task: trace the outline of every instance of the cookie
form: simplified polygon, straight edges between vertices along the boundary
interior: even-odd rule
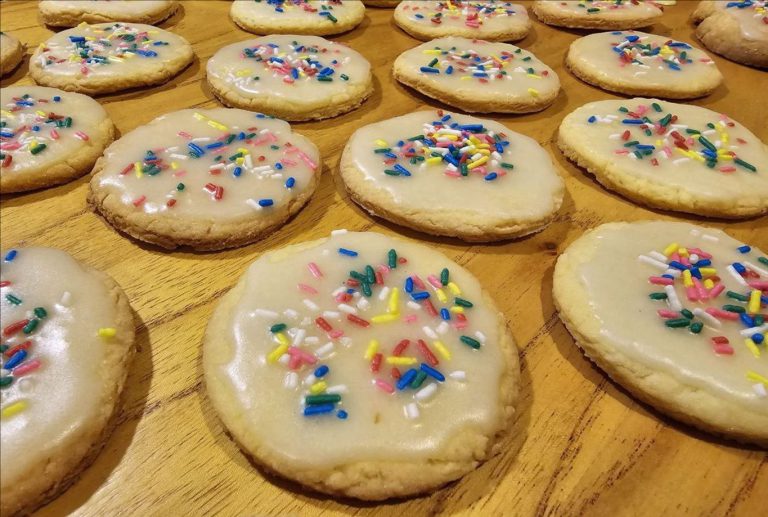
[[[30,75],[39,84],[89,94],[105,94],[132,88],[165,83],[189,65],[194,57],[191,45],[183,37],[149,25],[129,23],[103,23],[92,25],[82,24],[75,28],[59,32],[38,47],[30,61]]]
[[[225,105],[264,113],[291,121],[317,120],[335,116],[354,110],[364,102],[373,92],[372,77],[370,63],[361,55],[347,46],[314,36],[286,35],[275,35],[238,42],[220,49],[207,63],[207,79],[213,93]]]
[[[500,437],[507,432],[515,410],[519,381],[517,351],[500,312],[472,274],[439,253],[420,244],[393,239],[377,233],[347,233],[340,231],[327,238],[267,253],[253,263],[237,285],[221,300],[209,323],[203,343],[203,367],[208,395],[227,429],[247,455],[270,470],[320,492],[368,500],[408,496],[431,491],[470,472],[501,449]]]
[[[693,15],[694,22],[699,23],[696,29],[696,36],[706,47],[714,52],[739,63],[762,68],[768,68],[768,0],[746,0],[744,1],[702,1]]]
[[[84,95],[38,86],[12,86],[0,89],[0,193],[6,193],[26,191],[64,183],[89,173],[104,150],[114,139],[115,128],[107,113],[98,102]]]
[[[90,24],[109,22],[140,23],[153,25],[173,15],[179,7],[179,2],[166,0],[42,0],[39,3],[39,9],[42,20],[46,25],[58,27],[73,27],[83,22]]]
[[[708,95],[720,85],[723,78],[714,61],[702,51],[684,42],[677,41],[661,36],[635,31],[597,33],[577,39],[571,44],[566,59],[566,65],[578,78],[603,89],[631,95],[659,96],[664,98],[681,99],[693,98]]]
[[[555,72],[531,53],[513,45],[454,37],[448,37],[430,41],[401,54],[394,63],[393,74],[396,79],[423,94],[468,112],[528,113],[544,109],[553,103],[560,90],[559,78]]]
[[[80,263],[64,251],[48,248],[23,248],[4,252],[0,272],[0,326],[2,330],[0,355],[0,514],[8,516],[26,514],[63,492],[95,458],[110,434],[122,390],[134,351],[134,320],[126,296],[111,278]]]
[[[500,0],[472,1],[453,0],[445,1],[430,1],[404,1],[398,4],[394,13],[394,20],[399,27],[415,38],[424,41],[449,36],[481,39],[491,41],[513,41],[525,38],[530,30],[531,22],[524,6]]]
[[[13,36],[4,32],[0,32],[0,76],[4,76],[9,74],[15,70],[18,65],[22,62],[24,54],[24,48],[20,41]]]
[[[95,167],[88,198],[89,205],[96,210],[115,228],[135,238],[170,249],[186,246],[201,250],[217,250],[251,243],[280,227],[307,202],[315,189],[321,172],[321,164],[317,148],[303,136],[293,133],[288,123],[242,110],[220,108],[208,110],[181,110],[164,115],[126,134],[109,147]]]
[[[636,397],[675,419],[732,439],[768,446],[768,355],[765,351],[765,339],[768,332],[765,315],[768,304],[768,259],[762,251],[739,242],[721,231],[678,222],[651,221],[635,223],[612,223],[603,225],[579,238],[559,257],[554,274],[554,298],[561,318],[583,352],[613,379]]]
[[[663,14],[662,8],[652,1],[636,0],[537,0],[533,6],[533,11],[541,22],[549,25],[572,28],[612,30],[624,30],[649,26],[657,22]]]
[[[361,1],[354,0],[236,0],[232,4],[230,15],[233,21],[244,30],[258,34],[299,34],[325,36],[350,31],[361,23],[365,14],[365,7]]]
[[[727,116],[698,106],[679,104],[652,99],[635,98],[623,100],[608,100],[589,103],[566,116],[559,128],[558,144],[564,155],[584,168],[607,188],[618,192],[635,202],[656,208],[686,212],[698,215],[728,218],[744,218],[768,213],[768,148],[748,129]]]
[[[526,235],[540,230],[550,223],[562,204],[564,185],[547,152],[534,140],[493,121],[439,111],[421,111],[364,126],[352,135],[343,153],[340,166],[341,176],[352,199],[369,212],[390,221],[431,234],[450,236],[473,242],[488,242]]]
[[[368,7],[385,8],[393,8],[397,6],[402,0],[363,0],[363,4]]]

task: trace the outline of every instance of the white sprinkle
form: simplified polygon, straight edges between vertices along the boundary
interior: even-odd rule
[[[682,311],[683,307],[679,299],[676,291],[674,286],[670,285],[665,285],[664,289],[667,295],[669,304],[671,309],[675,311]]]
[[[370,306],[370,302],[366,298],[362,297],[361,296],[357,303],[357,307],[361,310],[363,311],[367,310]]]
[[[277,312],[263,309],[256,309],[250,314],[253,316],[260,316],[266,318],[276,318],[280,315]]]
[[[62,295],[62,296],[59,303],[63,306],[68,306],[71,300],[71,294],[69,291],[65,291]]]
[[[691,263],[695,263],[699,261],[700,257],[696,254],[691,254],[689,257],[689,259]]]
[[[317,311],[319,310],[319,306],[315,304],[315,303],[308,299],[303,299],[303,304],[309,309],[313,311]]]
[[[326,393],[331,394],[338,394],[347,393],[349,388],[345,385],[341,384],[342,385],[336,385],[329,387],[326,389]]]
[[[301,346],[306,336],[306,330],[304,329],[297,329],[294,336],[293,337],[292,345],[295,346]]]
[[[306,316],[301,320],[300,325],[305,327],[310,325],[312,323],[312,319],[310,317]]]
[[[465,371],[462,371],[458,371],[450,372],[449,377],[459,381],[463,381],[466,380],[466,375]]]
[[[437,335],[430,327],[426,326],[425,325],[422,329],[424,333],[428,337],[432,339],[437,339]]]
[[[342,235],[348,233],[348,230],[346,229],[339,229],[331,231],[331,235],[334,236]]]
[[[246,200],[246,204],[255,210],[260,210],[264,207],[261,207],[255,199],[250,198]]]
[[[766,270],[750,262],[746,261],[741,261],[742,264],[749,269],[761,275],[762,276],[768,276],[768,270]]]
[[[757,383],[753,385],[753,389],[758,396],[763,398],[768,397],[768,392],[765,387],[763,383]]]
[[[303,382],[304,385],[310,385],[314,384],[317,380],[317,378],[313,373],[309,373],[311,374],[307,375]]]
[[[476,338],[482,343],[485,343],[486,341],[486,336],[480,331],[476,331],[475,334]]]
[[[340,313],[337,311],[325,311],[322,313],[323,317],[333,319],[337,319],[340,317]]]
[[[731,276],[741,285],[745,287],[749,287],[747,283],[744,279],[736,270],[733,265],[729,265],[725,268]]]
[[[405,416],[409,419],[413,420],[418,418],[420,414],[417,404],[412,402],[404,406]]]
[[[701,231],[695,228],[690,231],[690,235],[697,237],[701,235]]]
[[[741,330],[740,333],[743,336],[747,337],[757,333],[763,333],[768,331],[768,324],[764,324],[762,325]]]
[[[291,319],[295,319],[299,316],[298,312],[292,309],[287,309],[283,311],[283,315]]]
[[[384,287],[383,287],[378,296],[378,299],[382,301],[386,299],[389,293],[390,288],[386,286]]]
[[[670,268],[665,271],[664,274],[670,275],[676,278],[679,278],[682,274],[683,273],[679,270]]]
[[[706,234],[702,234],[702,239],[707,240],[713,242],[719,242],[719,238],[718,237]]]
[[[705,321],[709,326],[716,328],[721,328],[722,324],[718,319],[708,313],[704,310],[700,308],[694,308],[692,312],[701,319]]]
[[[653,266],[662,270],[666,270],[669,266],[667,264],[659,261],[650,257],[643,255],[638,256],[638,260],[646,264]]]
[[[284,366],[287,366],[290,359],[290,355],[286,353],[286,354],[281,355],[281,356],[278,360],[278,362]]]
[[[298,381],[298,376],[296,372],[288,372],[284,378],[283,386],[288,389],[293,389],[297,387]]]
[[[441,335],[444,335],[450,328],[449,324],[445,321],[442,321],[436,328],[437,333]]]
[[[666,263],[668,259],[667,258],[664,254],[654,250],[648,253],[649,256],[658,260],[662,262]]]
[[[340,311],[349,314],[357,314],[357,309],[347,304],[342,303],[337,306]]]
[[[333,297],[336,297],[347,289],[345,286],[341,286],[335,290],[331,293]]]
[[[318,344],[320,340],[317,336],[307,336],[304,341],[309,345],[314,345]]]
[[[320,358],[324,358],[331,354],[334,350],[334,346],[333,342],[329,342],[321,347],[315,350],[315,354]]]
[[[437,385],[435,383],[431,383],[426,386],[415,393],[414,398],[418,401],[425,401],[429,399],[435,393],[437,389]]]
[[[677,165],[690,161],[690,158],[684,157],[685,158],[680,158],[673,160],[672,164]],[[635,156],[632,154],[628,155],[631,156]]]
[[[0,368],[0,376],[4,376],[3,377],[10,375],[11,371],[3,368]]]

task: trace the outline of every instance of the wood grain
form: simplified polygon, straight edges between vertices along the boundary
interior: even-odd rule
[[[673,422],[629,397],[583,357],[553,311],[550,276],[558,252],[589,228],[610,220],[679,219],[678,215],[645,210],[605,190],[561,157],[551,141],[564,115],[586,102],[618,97],[582,83],[563,69],[564,52],[580,32],[554,29],[536,22],[532,33],[520,43],[558,71],[564,90],[553,107],[535,115],[493,117],[513,129],[534,137],[552,153],[565,178],[568,191],[561,214],[547,230],[530,238],[493,245],[467,245],[455,240],[431,238],[369,217],[349,201],[335,171],[346,139],[359,126],[436,104],[395,83],[389,72],[396,55],[418,44],[392,24],[390,10],[369,9],[362,26],[336,39],[349,43],[373,62],[376,94],[358,111],[327,121],[294,125],[321,148],[325,169],[320,188],[307,207],[280,231],[256,245],[219,253],[166,252],[122,237],[85,208],[87,179],[39,192],[1,198],[0,225],[2,247],[37,244],[63,248],[81,260],[112,275],[124,287],[139,318],[137,359],[131,370],[119,423],[101,455],[70,490],[40,511],[39,515],[351,515],[662,515],[757,515],[765,512],[768,495],[768,460],[765,452],[717,440]],[[502,455],[456,483],[427,497],[375,505],[335,500],[311,494],[254,468],[225,434],[205,394],[201,380],[200,343],[206,321],[219,297],[234,284],[247,265],[266,250],[319,237],[341,227],[395,234],[426,241],[475,273],[494,296],[507,317],[522,354],[522,397],[519,415]],[[249,37],[228,19],[228,1],[184,1],[182,11],[161,25],[190,39],[198,57],[192,66],[165,86],[99,98],[123,134],[169,110],[217,106],[203,79],[205,62],[219,47]],[[731,115],[768,141],[768,74],[713,56],[728,80],[712,96],[693,102]],[[38,22],[36,2],[6,1],[0,4],[2,30],[14,33],[32,50],[52,33]],[[701,221],[768,250],[768,217],[741,222]],[[677,2],[652,32],[695,42],[688,16],[695,3]],[[27,62],[1,85],[29,84]]]

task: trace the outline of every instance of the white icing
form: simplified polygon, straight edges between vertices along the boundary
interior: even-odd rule
[[[169,0],[42,0],[39,8],[56,12],[82,12],[94,15],[114,17],[114,21],[123,21],[124,16],[133,18],[158,12],[170,8],[173,2]]]

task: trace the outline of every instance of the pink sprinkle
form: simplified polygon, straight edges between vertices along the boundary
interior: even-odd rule
[[[147,197],[143,195],[137,198],[132,202],[135,207],[139,207],[140,206],[145,202],[146,198]]]
[[[689,287],[687,288],[686,289],[686,295],[689,301],[697,301],[699,300],[699,296],[698,292],[695,287]]]
[[[59,133],[54,129],[53,128],[50,132],[50,135],[52,139],[57,140],[60,138]]]
[[[733,320],[739,320],[739,314],[731,312],[712,307],[705,309],[705,312],[715,317],[720,319]]]
[[[689,252],[697,255],[701,258],[707,259],[711,259],[712,255],[698,248],[688,248]]]
[[[308,267],[311,273],[315,278],[320,278],[324,276],[318,267],[314,262],[309,262]]]
[[[77,131],[73,134],[79,138],[84,141],[88,141],[89,139],[88,135],[80,131]]]
[[[174,178],[175,177],[181,177],[187,174],[187,171],[185,170],[179,170],[173,173]]]
[[[314,295],[318,293],[318,291],[312,287],[308,285],[302,283],[298,283],[298,288],[303,291]]]
[[[713,349],[716,354],[723,355],[733,355],[734,349],[728,344],[713,344]]]
[[[193,138],[192,135],[184,131],[179,131],[177,134],[177,135],[187,139],[191,139]]]
[[[461,330],[467,327],[468,323],[464,320],[457,320],[453,325],[455,329],[460,330]]]
[[[680,315],[678,312],[667,309],[659,309],[657,312],[659,316],[663,318],[670,319],[678,318]]]
[[[736,170],[736,168],[732,166],[723,166],[719,168],[720,172],[728,173],[735,172]]]
[[[709,292],[709,297],[711,298],[715,298],[721,294],[724,290],[725,288],[724,284],[717,284],[716,286],[712,288]]]
[[[651,284],[660,285],[673,285],[674,283],[674,279],[662,277],[650,277],[649,280]]]
[[[446,170],[444,174],[451,177],[456,178],[461,177],[461,174],[455,171],[447,170]]]
[[[307,166],[313,170],[313,171],[317,169],[317,164],[307,156],[304,152],[300,151],[299,157],[304,161]]]
[[[417,315],[413,314],[411,314],[404,317],[403,320],[406,323],[414,323],[417,319]]]
[[[759,290],[764,291],[768,290],[768,280],[765,281],[761,280],[750,280],[752,281],[747,281],[747,284],[751,287]]]
[[[621,155],[625,155],[629,154],[629,151],[625,149],[618,149],[613,152],[616,154]]]
[[[436,289],[440,289],[442,286],[441,282],[439,280],[434,274],[430,274],[427,279],[428,279],[429,283]]]
[[[709,299],[709,293],[704,287],[699,279],[695,277],[692,279],[699,298],[700,300],[704,301]]]
[[[381,379],[376,379],[375,381],[375,385],[383,391],[389,394],[393,394],[395,390],[393,386],[387,382]]]
[[[41,365],[40,361],[37,359],[28,362],[20,365],[13,369],[12,372],[14,376],[22,376],[35,370]]]
[[[426,287],[424,283],[420,278],[418,275],[412,275],[412,279],[415,286],[418,288],[423,290]]]
[[[290,359],[289,360],[289,365],[288,363],[289,368],[294,370],[298,369],[301,365],[301,358],[297,355],[292,355]]]
[[[672,151],[670,147],[669,146],[665,146],[663,149],[664,152],[667,157],[668,158],[672,158]]]
[[[343,330],[335,329],[328,333],[328,336],[332,339],[337,339],[343,336],[344,334]]]

